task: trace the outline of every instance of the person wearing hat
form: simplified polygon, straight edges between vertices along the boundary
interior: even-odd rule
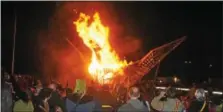
[[[86,94],[87,90],[86,80],[85,82],[85,80],[77,79],[76,82],[75,88],[73,94],[68,94],[67,98],[66,99],[66,106],[67,112],[91,112],[98,111],[96,112],[100,111],[100,105],[95,101],[94,97]]]
[[[192,101],[188,110],[190,112],[208,112],[209,111],[208,106],[208,102],[206,101],[206,97],[204,89],[197,89],[195,93],[195,97],[196,99]]]

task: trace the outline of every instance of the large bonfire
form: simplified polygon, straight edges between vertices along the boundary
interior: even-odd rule
[[[100,19],[99,13],[95,13],[93,17],[93,18],[83,13],[80,13],[79,19],[73,23],[76,25],[76,29],[79,35],[79,36],[83,41],[86,46],[91,50],[92,54],[91,61],[88,68],[88,71],[92,78],[98,82],[102,84],[107,83],[109,83],[115,76],[123,74],[123,70],[128,64],[126,60],[121,60],[117,54],[112,48],[109,41],[109,28],[103,25]]]
[[[118,83],[123,82],[127,83],[126,86],[132,85],[144,75],[147,73],[158,64],[172,51],[182,43],[186,38],[187,37],[183,37],[163,45],[163,46],[158,47],[153,49],[149,52],[140,60],[136,62],[132,63],[127,63],[127,61],[126,60],[122,60],[118,57],[117,53],[113,50],[109,42],[109,28],[103,25],[100,19],[99,13],[95,13],[93,17],[93,18],[83,13],[80,13],[78,20],[74,22],[75,26],[80,38],[81,38],[86,46],[90,49],[92,53],[91,62],[89,62],[88,72],[94,80],[101,84],[109,83],[113,83],[113,85],[120,84]],[[124,71],[125,75],[123,76]]]

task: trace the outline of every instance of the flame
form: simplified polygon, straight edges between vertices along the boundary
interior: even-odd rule
[[[123,72],[123,68],[127,66],[128,64],[126,60],[120,60],[120,59],[117,54],[111,47],[111,46],[109,42],[109,28],[103,25],[101,22],[100,18],[99,13],[95,13],[93,17],[92,22],[89,22],[90,18],[91,17],[83,13],[80,13],[79,19],[73,23],[76,25],[76,29],[78,33],[80,38],[81,38],[86,46],[92,51],[92,55],[90,65],[89,63],[88,71],[91,75],[93,79],[97,80],[98,82],[102,84],[106,82],[110,82],[107,80],[114,78],[117,74],[121,74]]]

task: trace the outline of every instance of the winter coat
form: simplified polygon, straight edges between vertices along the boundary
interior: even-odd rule
[[[115,106],[117,103],[115,97],[113,97],[111,93],[108,91],[100,91],[100,93],[99,91],[97,95],[95,95],[97,100],[99,100],[101,104]]]
[[[66,98],[66,103],[65,101],[67,112],[100,112],[101,108],[100,109],[100,104],[96,102],[92,96],[86,96],[88,95],[83,96],[80,100],[78,96],[79,95],[71,95],[73,96],[68,96],[68,98]]]
[[[17,100],[19,101],[16,101],[13,109],[13,112],[34,112],[34,107],[31,101],[30,101],[27,103],[21,100]]]
[[[121,106],[118,110],[118,112],[148,112],[148,108],[145,106],[143,102],[137,99],[130,99],[127,103]]]
[[[113,97],[111,93],[108,91],[99,91],[95,96],[96,99],[98,100],[102,107],[101,107],[103,112],[110,112],[114,111],[117,106],[117,102],[115,98],[116,97]]]
[[[176,98],[166,98],[166,100],[164,101],[159,100],[163,97],[160,95],[155,97],[154,98],[151,103],[151,105],[155,110],[167,112],[174,111],[182,112],[184,108],[184,106],[180,100]]]
[[[2,88],[1,99],[1,111],[4,112],[11,112],[12,111],[12,107],[13,103],[12,95],[11,91],[10,86],[5,84],[5,87]]]
[[[53,94],[52,95],[48,102],[50,107],[50,112],[54,112],[56,107],[57,107],[57,106],[61,108],[63,112],[68,112],[66,110],[65,103],[58,93],[55,91],[51,93]]]

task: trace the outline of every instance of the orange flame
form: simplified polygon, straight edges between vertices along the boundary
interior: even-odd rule
[[[103,25],[101,22],[100,18],[99,13],[95,13],[93,17],[93,21],[89,25],[90,16],[83,14],[85,13],[80,13],[80,15],[78,19],[74,24],[76,25],[76,29],[78,33],[80,38],[82,39],[84,43],[92,52],[92,56],[90,64],[88,68],[88,72],[91,74],[92,78],[96,80],[100,83],[102,84],[113,78],[117,73],[120,74],[123,72],[123,68],[127,66],[128,64],[126,60],[122,61],[121,61],[116,52],[112,49],[110,44],[109,41],[109,28]]]

